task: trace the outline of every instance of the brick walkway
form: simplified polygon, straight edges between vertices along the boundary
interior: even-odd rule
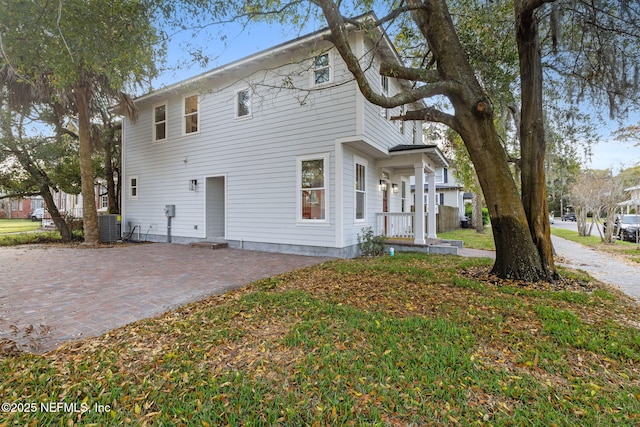
[[[24,349],[36,352],[48,351],[67,341],[98,335],[142,318],[152,317],[189,302],[240,287],[252,281],[322,262],[328,258],[279,254],[229,249],[213,250],[161,243],[120,246],[109,248],[69,248],[38,246],[27,246],[0,248],[0,341],[4,338],[14,340]],[[24,331],[31,324],[37,331],[23,338]],[[52,329],[42,335],[38,331],[40,324]],[[19,327],[17,336],[10,325]]]

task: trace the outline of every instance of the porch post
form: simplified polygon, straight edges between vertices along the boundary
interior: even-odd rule
[[[415,169],[415,190],[414,235],[414,244],[426,244],[425,235],[425,220],[424,197],[424,185],[425,181],[424,176],[424,165],[422,163],[414,165]]]
[[[429,189],[427,197],[428,205],[428,223],[427,230],[429,239],[436,239],[437,237],[436,232],[437,228],[436,213],[436,200],[437,192],[436,194],[435,173],[433,172],[427,172],[428,189]]]

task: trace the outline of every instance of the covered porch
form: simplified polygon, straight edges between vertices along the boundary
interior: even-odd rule
[[[437,233],[436,214],[438,209],[435,190],[428,192],[425,205],[425,182],[431,190],[436,188],[435,178],[436,168],[447,167],[448,163],[442,153],[436,145],[401,145],[390,148],[387,157],[376,161],[376,166],[382,169],[382,178],[380,184],[383,195],[383,207],[382,212],[376,212],[376,234],[383,234],[391,238],[411,238],[414,244],[425,245],[429,241],[438,240]],[[400,212],[390,210],[389,198],[398,191],[397,179],[404,177],[415,176],[415,191],[414,212],[408,212],[408,203],[402,203]]]

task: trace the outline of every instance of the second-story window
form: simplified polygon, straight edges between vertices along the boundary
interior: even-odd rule
[[[331,82],[331,63],[329,53],[325,53],[315,57],[313,65],[313,85],[319,85]]]
[[[162,141],[166,139],[167,135],[167,125],[166,104],[162,104],[154,107],[154,116],[153,141]]]
[[[247,117],[251,116],[251,94],[249,89],[245,89],[237,92],[236,97],[236,117],[240,118]]]
[[[195,95],[184,98],[184,133],[189,134],[198,132],[198,95]]]
[[[389,96],[389,80],[387,76],[382,75],[381,78],[381,91],[382,95],[387,96]],[[382,107],[381,108],[380,113],[382,117],[388,120],[390,117],[390,110],[386,108]]]

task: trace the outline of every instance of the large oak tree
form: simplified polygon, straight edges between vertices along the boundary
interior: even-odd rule
[[[0,3],[0,65],[8,83],[25,83],[25,102],[55,101],[63,111],[74,115],[77,122],[83,201],[83,220],[85,244],[95,244],[100,242],[94,193],[94,176],[92,164],[91,125],[95,111],[95,101],[99,95],[110,98],[125,105],[123,113],[134,114],[133,105],[126,93],[134,91],[136,86],[155,74],[155,46],[157,42],[156,31],[151,22],[151,2],[144,0],[82,0],[34,1],[19,0]]]

